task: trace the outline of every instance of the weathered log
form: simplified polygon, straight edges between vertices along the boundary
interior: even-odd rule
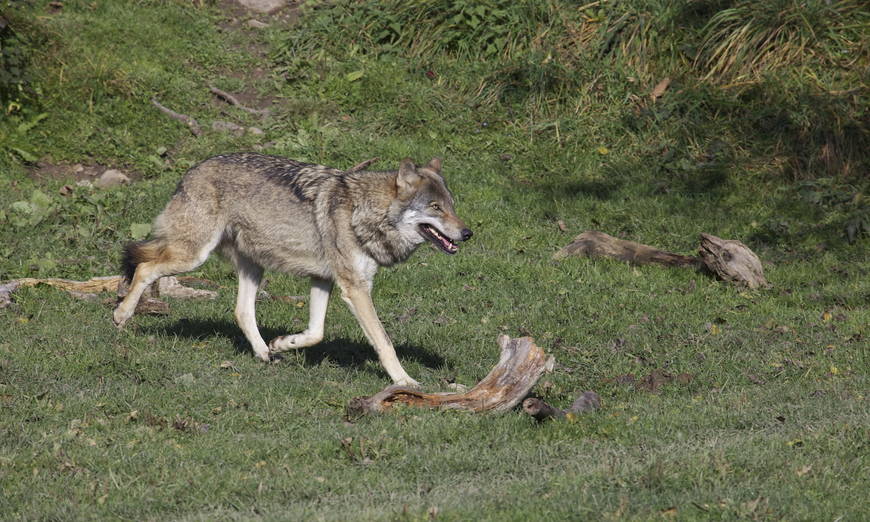
[[[501,355],[498,363],[483,380],[470,390],[463,393],[424,393],[414,388],[403,386],[391,386],[376,394],[369,397],[357,397],[351,400],[347,408],[348,417],[352,418],[369,413],[385,412],[398,403],[416,407],[463,410],[474,412],[494,411],[499,412],[510,410],[524,398],[545,371],[552,371],[554,359],[537,346],[530,337],[516,338],[501,335],[498,339]]]
[[[87,293],[114,292],[117,286],[120,276],[101,276],[99,277],[94,277],[86,281],[77,281],[65,279],[53,278],[23,278],[10,281],[4,284],[10,284],[14,283],[16,287],[30,287],[42,284],[68,291]]]
[[[97,294],[103,292],[117,292],[122,295],[126,293],[121,289],[126,289],[123,278],[119,275],[94,277],[86,281],[79,281],[55,278],[23,278],[0,283],[0,310],[11,304],[11,295],[17,288],[34,286],[42,284],[63,290],[78,298],[86,295]],[[178,298],[203,298],[212,299],[216,297],[217,293],[213,291],[196,289],[182,285],[173,275],[159,279],[152,287],[155,295]],[[144,307],[154,314],[153,310],[163,309],[161,305],[151,303]]]
[[[655,263],[670,266],[684,267],[686,266],[697,267],[702,265],[700,258],[666,252],[647,245],[625,240],[619,239],[599,231],[586,231],[579,235],[568,245],[563,248],[554,255],[554,259],[561,259],[568,256],[607,257],[630,262],[636,264],[646,264]]]
[[[706,267],[722,279],[728,281],[747,286],[752,289],[769,286],[764,276],[761,262],[757,255],[741,242],[736,240],[725,240],[709,234],[702,233],[699,254]]]
[[[689,256],[663,251],[647,245],[619,239],[598,231],[586,231],[579,235],[569,244],[554,254],[554,260],[570,256],[608,257],[640,265],[655,263],[675,267],[691,267],[708,271],[725,281],[747,286],[752,289],[769,286],[764,276],[761,261],[746,245],[736,240],[725,240],[709,234],[700,234],[701,243],[698,257]]]
[[[590,391],[586,391],[576,399],[568,409],[562,410],[551,406],[539,398],[528,398],[523,403],[523,410],[537,420],[542,421],[549,419],[559,419],[583,413],[594,411],[600,408],[600,398],[597,393]]]

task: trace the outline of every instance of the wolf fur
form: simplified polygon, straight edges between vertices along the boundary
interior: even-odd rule
[[[187,171],[165,209],[154,221],[152,239],[128,244],[123,255],[124,273],[130,283],[129,292],[114,310],[113,321],[121,328],[132,315],[145,289],[160,277],[193,270],[204,262],[215,249],[234,263],[239,279],[235,318],[258,358],[268,361],[271,354],[316,344],[322,340],[328,298],[335,283],[340,288],[342,299],[348,304],[391,379],[397,384],[412,385],[418,384],[402,369],[391,342],[377,316],[370,296],[376,269],[405,261],[427,239],[449,255],[458,251],[457,243],[469,239],[472,233],[455,213],[453,198],[441,174],[441,162],[437,157],[421,168],[406,158],[395,172],[344,172],[338,169],[263,154],[243,153],[212,157]],[[279,337],[266,344],[260,334],[255,319],[255,298],[265,268],[311,278],[309,327],[301,333]]]

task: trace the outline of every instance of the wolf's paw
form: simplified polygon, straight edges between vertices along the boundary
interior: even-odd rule
[[[129,318],[129,316],[121,312],[120,308],[116,308],[113,312],[112,318],[113,322],[117,329],[122,329],[126,323]]]
[[[322,335],[311,334],[307,330],[299,334],[280,336],[270,341],[269,346],[269,351],[274,354],[289,350],[297,349],[310,346],[319,343],[322,339]]]
[[[271,362],[271,357],[270,350],[265,345],[260,349],[254,348],[254,353],[257,358],[264,362]]]
[[[420,383],[413,379],[409,377],[406,377],[395,380],[394,383],[395,385],[416,388],[421,388]]]

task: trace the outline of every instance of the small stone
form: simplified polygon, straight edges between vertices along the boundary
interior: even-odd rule
[[[265,133],[263,130],[257,127],[248,127],[247,130],[248,133],[254,135],[264,135]]]
[[[245,24],[247,27],[255,29],[262,29],[266,28],[270,25],[268,24],[263,22],[255,19],[249,19]]]
[[[241,126],[231,122],[221,121],[214,121],[212,124],[212,130],[219,132],[226,132],[231,133],[237,136],[242,136],[245,132],[245,128]]]
[[[116,186],[130,182],[130,178],[119,170],[115,169],[107,169],[94,183],[94,185],[103,189]]]

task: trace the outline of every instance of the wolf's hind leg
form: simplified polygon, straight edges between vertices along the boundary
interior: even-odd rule
[[[318,343],[323,339],[326,313],[330,293],[333,285],[332,281],[312,277],[312,285],[310,295],[310,314],[308,328],[299,334],[282,336],[274,339],[269,343],[270,351],[274,353],[311,346]]]
[[[243,255],[236,253],[232,258],[238,272],[239,282],[235,314],[236,320],[240,328],[251,345],[256,356],[263,361],[270,361],[269,349],[262,337],[257,326],[255,309],[256,299],[263,272],[263,267]]]
[[[127,269],[133,273],[129,292],[113,311],[113,322],[120,329],[134,313],[137,305],[144,291],[160,277],[191,271],[201,265],[207,258],[216,245],[220,236],[218,231],[210,241],[195,248],[183,243],[173,244],[164,239],[159,238],[141,243],[134,243],[128,246],[127,259],[128,264]]]

